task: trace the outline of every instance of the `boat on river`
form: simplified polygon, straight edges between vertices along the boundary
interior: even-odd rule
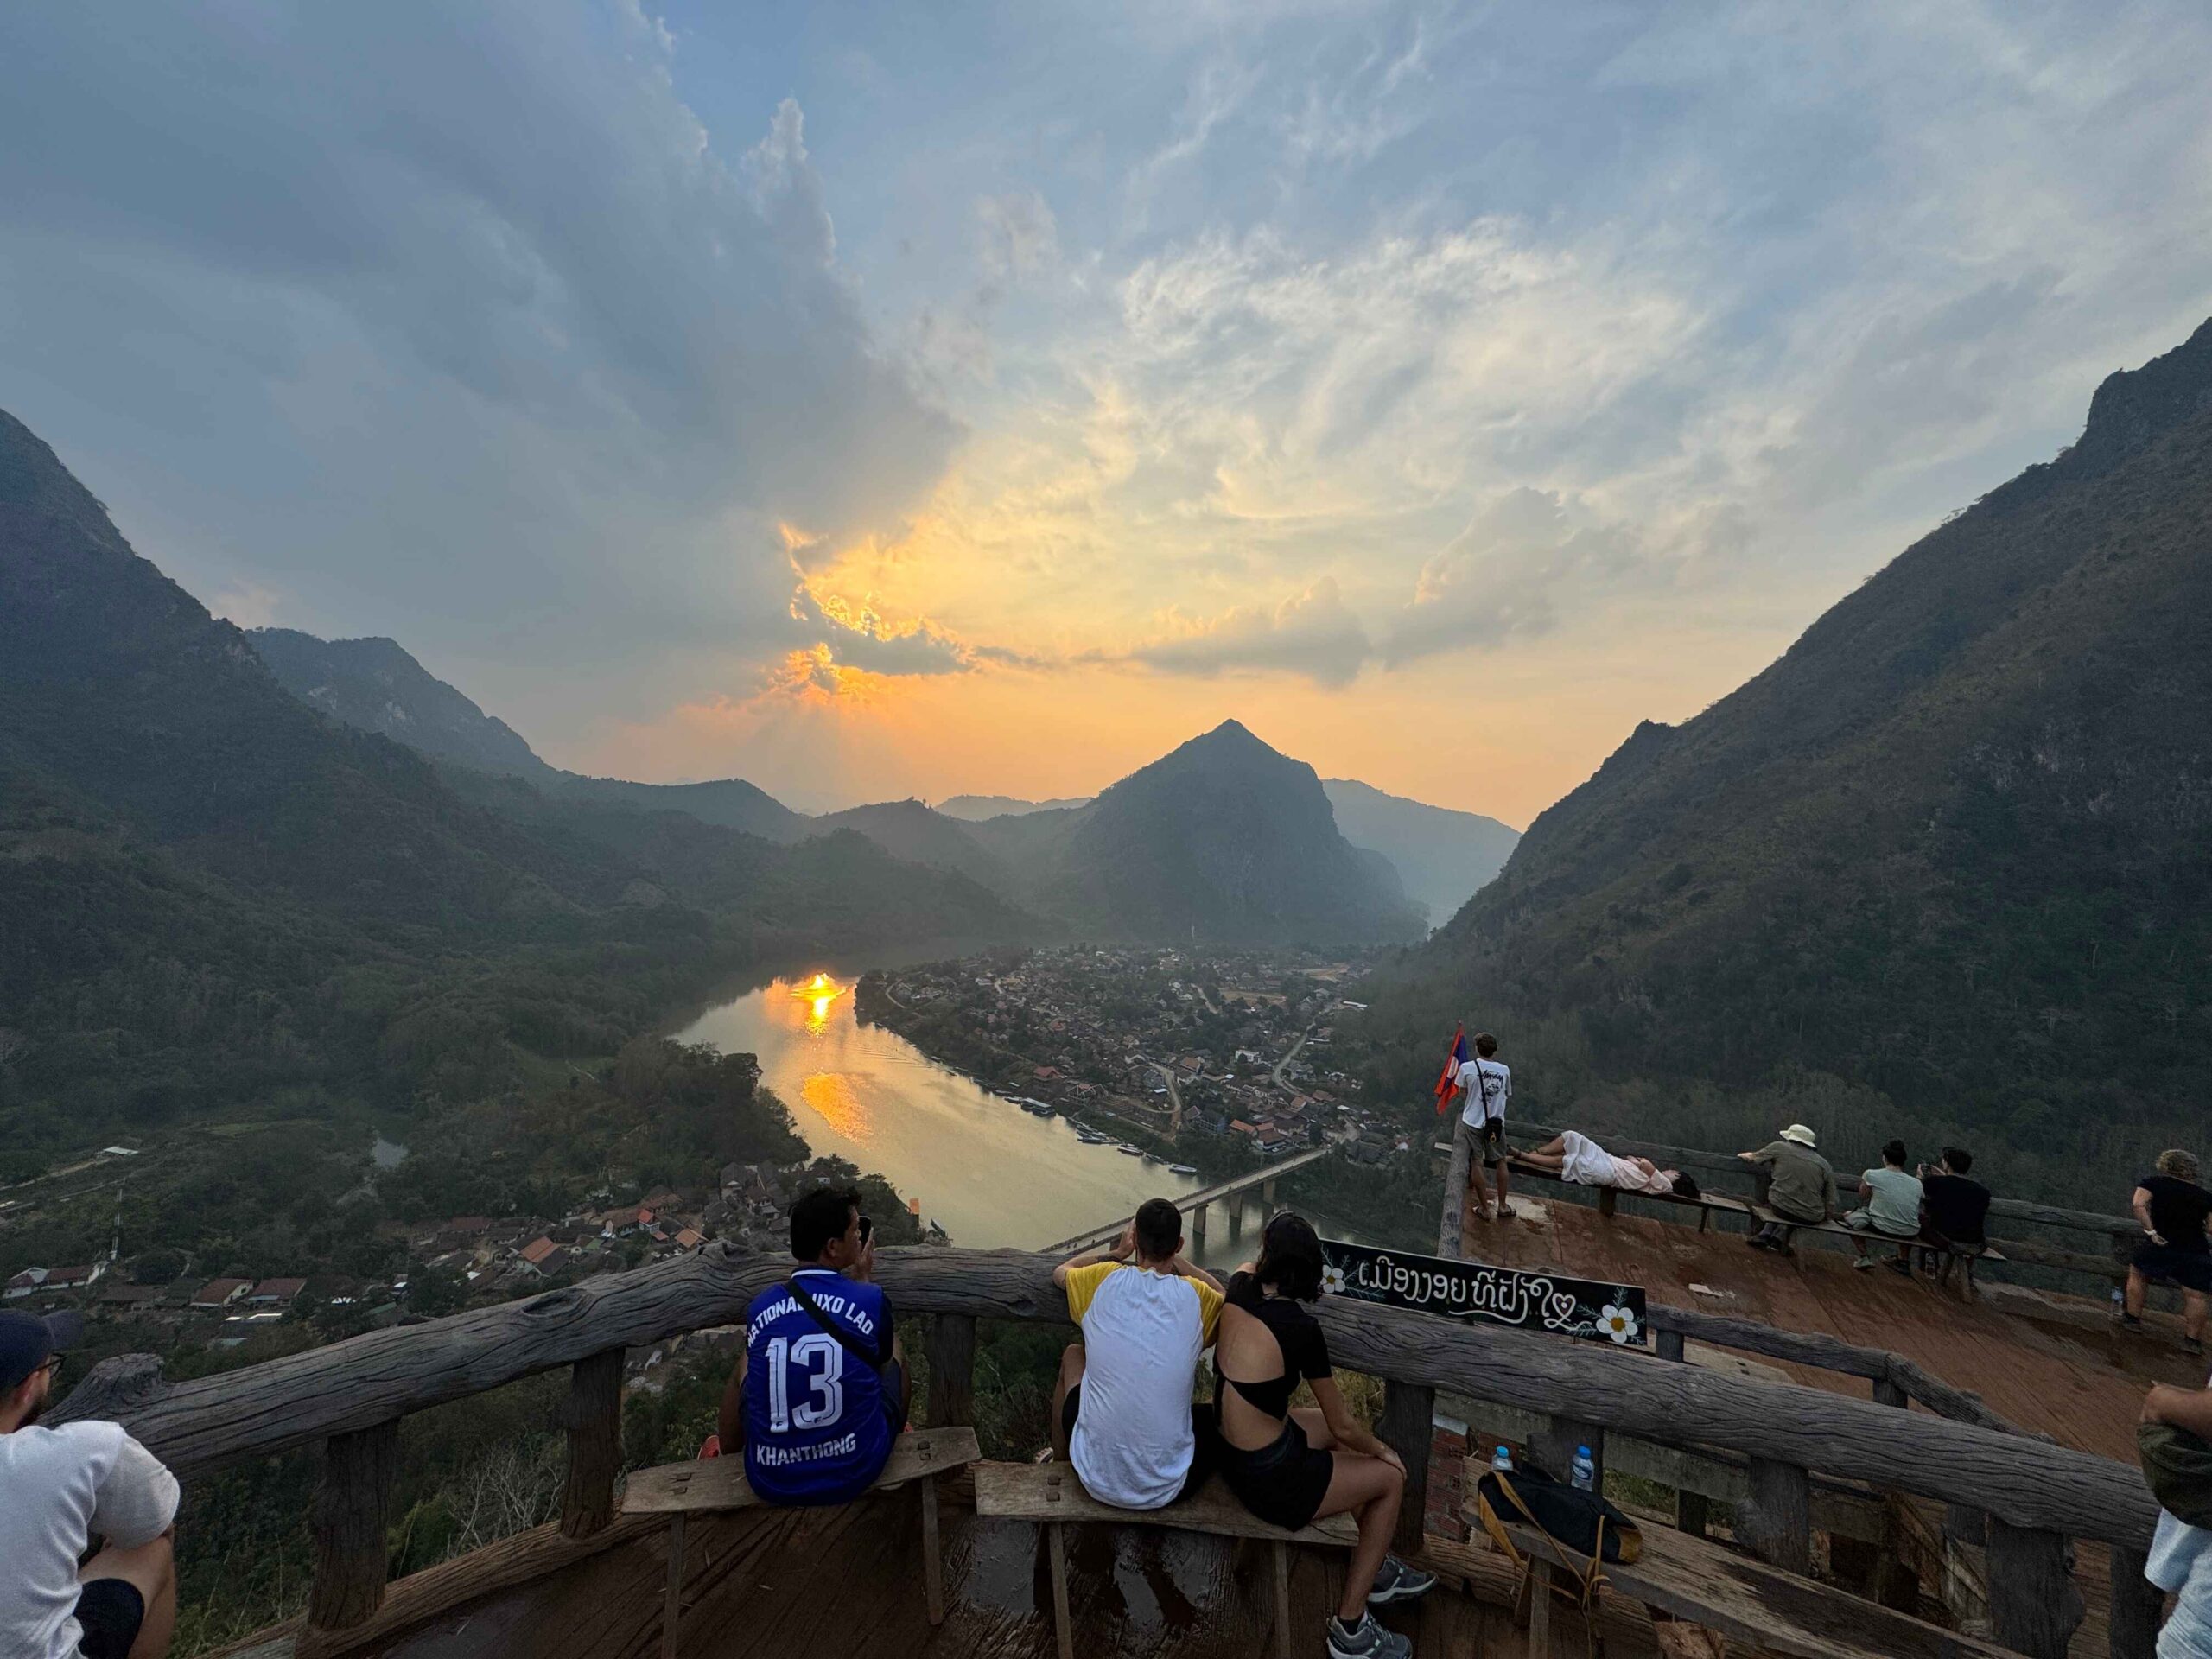
[[[1140,1147],[1124,1143],[1117,1146],[1117,1150],[1126,1155],[1143,1157],[1147,1155]]]
[[[1196,1166],[1185,1163],[1176,1163],[1167,1166],[1169,1173],[1179,1175],[1196,1175],[1198,1172]]]

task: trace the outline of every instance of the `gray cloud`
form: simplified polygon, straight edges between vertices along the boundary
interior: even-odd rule
[[[480,657],[494,696],[509,678],[575,710],[652,703],[705,661],[772,645],[786,629],[773,597],[790,579],[775,524],[831,537],[892,524],[941,474],[958,430],[878,346],[835,259],[836,239],[795,103],[760,112],[766,136],[727,166],[671,85],[669,37],[633,9],[582,4],[272,8],[219,3],[189,9],[11,8],[0,21],[10,92],[0,104],[0,361],[12,408],[55,440],[157,560],[270,595],[285,620],[398,634],[449,659]],[[564,690],[513,659],[524,645],[587,670]]]
[[[1117,653],[1096,653],[1092,659],[1132,662],[1166,672],[1208,678],[1232,671],[1274,671],[1299,675],[1326,686],[1346,686],[1355,679],[1372,651],[1364,626],[1344,603],[1335,580],[1325,577],[1305,591],[1272,606],[1241,607]]]

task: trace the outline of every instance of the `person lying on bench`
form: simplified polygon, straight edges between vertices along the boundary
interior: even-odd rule
[[[1198,1490],[1211,1470],[1212,1408],[1193,1403],[1193,1382],[1199,1356],[1214,1342],[1223,1297],[1219,1281],[1184,1259],[1181,1215],[1171,1199],[1148,1199],[1112,1247],[1078,1254],[1055,1268],[1053,1277],[1083,1337],[1063,1351],[1052,1418],[1054,1452],[1072,1465],[1085,1491],[1102,1502],[1132,1510],[1159,1509]]]
[[[880,1474],[907,1416],[907,1384],[887,1293],[871,1281],[875,1257],[870,1223],[854,1188],[827,1188],[807,1193],[793,1205],[790,1219],[791,1252],[803,1265],[786,1282],[760,1292],[747,1312],[745,1346],[724,1393],[719,1420],[720,1452],[727,1456],[742,1446],[747,1478],[756,1494],[771,1504],[818,1505],[845,1503],[864,1493]]]
[[[1765,1223],[1745,1241],[1751,1247],[1791,1254],[1789,1223],[1815,1226],[1833,1217],[1839,1209],[1838,1190],[1832,1167],[1816,1149],[1815,1131],[1797,1122],[1783,1129],[1777,1140],[1759,1150],[1738,1154],[1758,1167],[1757,1199],[1783,1220]]]
[[[1897,1258],[1890,1264],[1897,1271],[1910,1272],[1910,1246],[1920,1234],[1923,1184],[1904,1169],[1907,1150],[1903,1141],[1893,1139],[1882,1147],[1883,1166],[1863,1171],[1859,1190],[1863,1205],[1843,1216],[1843,1224],[1853,1230],[1854,1268],[1870,1271],[1876,1264],[1868,1247],[1869,1236],[1897,1243]]]
[[[1346,1573],[1339,1609],[1325,1627],[1331,1659],[1410,1659],[1410,1643],[1375,1621],[1370,1606],[1423,1595],[1435,1579],[1388,1554],[1407,1474],[1400,1455],[1358,1425],[1334,1382],[1325,1337],[1309,1306],[1319,1297],[1324,1261],[1316,1232],[1304,1217],[1285,1211],[1266,1224],[1257,1262],[1240,1268],[1228,1284],[1216,1349],[1216,1398],[1221,1440],[1218,1453],[1225,1482],[1255,1517],[1293,1531],[1320,1517],[1349,1512],[1356,1516],[1359,1538]],[[1289,1402],[1301,1378],[1309,1384],[1319,1408],[1292,1408]]]
[[[1567,1130],[1541,1147],[1513,1154],[1516,1160],[1535,1166],[1569,1183],[1611,1187],[1628,1192],[1694,1199],[1700,1195],[1694,1181],[1676,1171],[1662,1169],[1648,1159],[1634,1155],[1618,1157],[1576,1131]]]
[[[1920,1240],[1923,1270],[1934,1272],[1939,1251],[1954,1255],[1977,1256],[1986,1248],[1986,1219],[1993,1197],[1988,1187],[1967,1177],[1974,1160],[1966,1148],[1945,1147],[1937,1166],[1920,1166],[1917,1172],[1923,1188]]]
[[[2212,1293],[2212,1194],[2198,1183],[2199,1164],[2194,1154],[2174,1147],[2158,1154],[2154,1173],[2142,1177],[2132,1195],[2132,1207],[2144,1230],[2144,1240],[2133,1255],[2126,1287],[2122,1324],[2139,1329],[2149,1282],[2172,1283],[2181,1287],[2183,1301],[2183,1351],[2201,1356],[2207,1319],[2208,1293]]]

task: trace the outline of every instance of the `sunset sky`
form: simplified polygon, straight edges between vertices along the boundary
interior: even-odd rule
[[[1772,659],[1816,613],[1949,512],[2073,439],[2098,380],[2176,344],[2212,309],[2212,10],[2172,3],[1499,7],[1192,0],[1118,6],[516,4],[10,6],[0,20],[0,404],[54,443],[144,554],[237,621],[395,638],[562,766],[654,780],[742,775],[809,810],[910,795],[1085,793],[1229,715],[1330,774],[1526,824],[1644,720],[1688,717]]]

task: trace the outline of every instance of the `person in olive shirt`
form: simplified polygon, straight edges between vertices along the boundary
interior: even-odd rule
[[[1783,1220],[1766,1223],[1745,1241],[1751,1247],[1794,1255],[1789,1241],[1791,1230],[1787,1222],[1814,1226],[1834,1217],[1840,1208],[1838,1188],[1832,1166],[1817,1150],[1815,1132],[1802,1122],[1784,1128],[1777,1140],[1758,1151],[1738,1154],[1758,1166],[1763,1178],[1758,1200]]]
[[[2139,1328],[2148,1284],[2154,1281],[2177,1284],[2183,1293],[2184,1351],[2202,1355],[2209,1294],[2212,1294],[2212,1195],[2199,1182],[2199,1162],[2194,1154],[2177,1147],[2159,1154],[2155,1173],[2142,1177],[2132,1196],[2132,1206],[2146,1235],[2130,1264],[2121,1323],[2129,1328]]]

